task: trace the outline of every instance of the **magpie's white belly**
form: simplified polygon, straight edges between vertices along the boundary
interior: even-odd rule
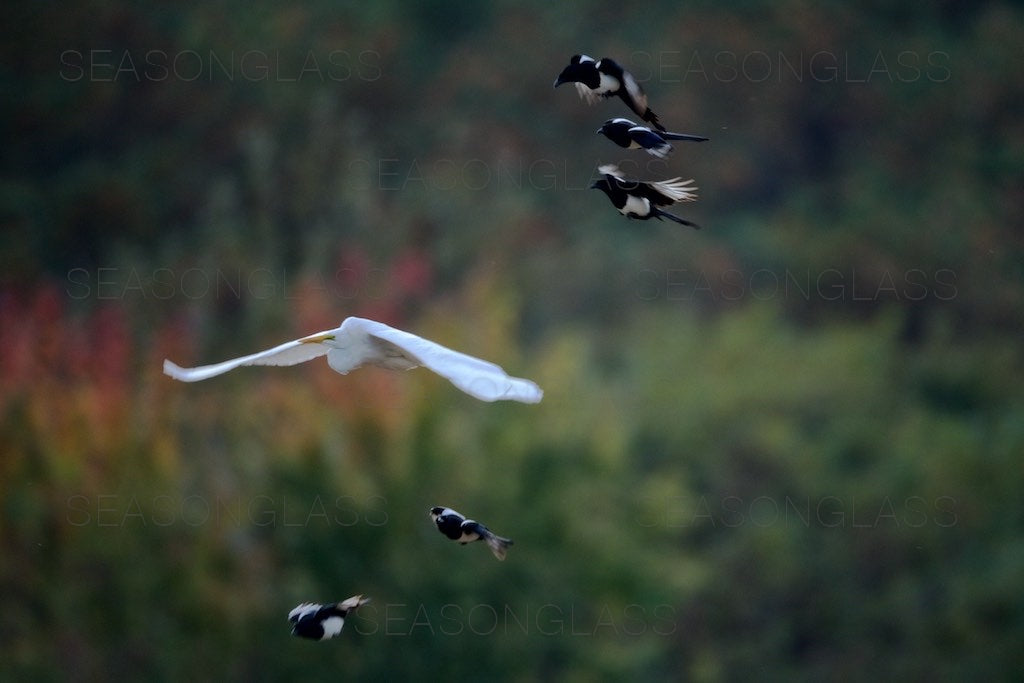
[[[619,211],[625,216],[634,215],[640,217],[646,217],[650,212],[650,201],[646,198],[629,195],[625,204]]]
[[[602,95],[608,93],[613,92],[618,90],[620,86],[619,80],[613,76],[602,73],[600,73],[600,81],[595,93]]]
[[[322,627],[324,631],[323,640],[335,637],[342,631],[344,620],[343,618],[337,616],[333,616],[323,620]]]

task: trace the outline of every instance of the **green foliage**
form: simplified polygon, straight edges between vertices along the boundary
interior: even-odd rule
[[[101,2],[24,4],[7,12],[0,117],[8,134],[0,173],[0,543],[0,678],[33,680],[366,678],[452,680],[1006,679],[1024,668],[1024,511],[1024,416],[1020,210],[1020,9],[1002,2],[917,8],[878,3],[859,11],[838,3],[654,5],[657,21],[614,4],[497,3],[476,5],[312,2],[297,8],[265,3],[196,3],[148,9]],[[175,384],[159,372],[163,357],[189,364],[225,359],[329,326],[352,314],[379,318],[498,363],[546,389],[541,405],[480,404],[424,370],[396,375],[369,368],[341,378],[319,363],[287,369],[245,369],[196,385]],[[680,144],[667,164],[611,147],[592,131],[623,108],[611,102],[588,107],[550,83],[569,54],[614,55],[635,71],[669,128],[711,136],[703,145]],[[701,201],[678,209],[705,229],[626,221],[587,186],[598,162],[616,161],[646,177],[696,177]],[[339,600],[357,592],[373,598],[330,644],[291,638],[285,616],[297,602]],[[440,537],[426,513],[436,503],[455,507],[516,540],[506,562]]]

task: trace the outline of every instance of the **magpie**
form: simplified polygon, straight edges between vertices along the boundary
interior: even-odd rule
[[[621,118],[614,118],[606,121],[596,132],[604,135],[611,141],[621,147],[629,149],[644,149],[650,154],[663,159],[667,157],[673,148],[666,140],[683,140],[697,142],[708,141],[707,137],[690,134],[686,134],[667,132],[654,132],[650,128],[638,125],[629,119]]]
[[[302,603],[291,610],[288,616],[289,621],[293,624],[292,635],[313,640],[326,640],[341,634],[345,619],[349,612],[369,602],[369,599],[359,595],[355,595],[341,602],[324,605],[313,603]]]
[[[632,111],[659,130],[665,130],[647,104],[647,97],[643,90],[632,75],[612,59],[606,57],[596,61],[587,55],[577,54],[572,56],[569,65],[565,67],[554,82],[555,88],[565,83],[574,83],[579,95],[592,104],[600,98],[619,96]]]
[[[683,180],[678,177],[662,181],[642,181],[625,178],[617,166],[611,164],[599,166],[597,171],[604,177],[592,184],[589,189],[599,189],[605,193],[619,212],[628,218],[643,220],[667,218],[673,221],[699,229],[699,225],[678,217],[659,208],[680,202],[696,200],[696,188],[690,185],[694,180]]]
[[[495,557],[499,560],[505,560],[507,549],[514,541],[496,535],[483,525],[471,519],[467,519],[459,513],[447,507],[436,506],[431,508],[430,515],[440,532],[449,538],[463,545],[483,539],[490,548]]]

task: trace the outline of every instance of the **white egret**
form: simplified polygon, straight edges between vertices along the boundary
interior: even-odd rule
[[[512,400],[527,403],[538,403],[544,392],[532,381],[510,376],[498,365],[450,349],[439,344],[376,321],[350,316],[337,329],[321,332],[284,343],[268,350],[215,364],[191,368],[183,368],[168,360],[164,360],[163,371],[174,379],[189,382],[204,380],[245,365],[290,366],[325,355],[331,368],[343,375],[366,364],[394,370],[406,370],[422,366],[444,377],[461,390],[483,401]]]

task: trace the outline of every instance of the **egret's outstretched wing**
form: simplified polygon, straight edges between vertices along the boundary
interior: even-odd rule
[[[512,400],[527,403],[538,403],[544,393],[536,384],[529,380],[511,377],[500,367],[492,363],[455,351],[436,343],[375,321],[359,318],[348,318],[345,325],[359,325],[374,342],[390,345],[419,364],[446,378],[461,390],[483,401]]]
[[[336,332],[332,330],[290,341],[264,351],[215,364],[191,368],[183,368],[165,359],[163,367],[165,374],[180,381],[191,382],[203,380],[245,365],[286,366],[298,364],[327,354],[330,348],[321,343],[324,338],[332,335]]]

